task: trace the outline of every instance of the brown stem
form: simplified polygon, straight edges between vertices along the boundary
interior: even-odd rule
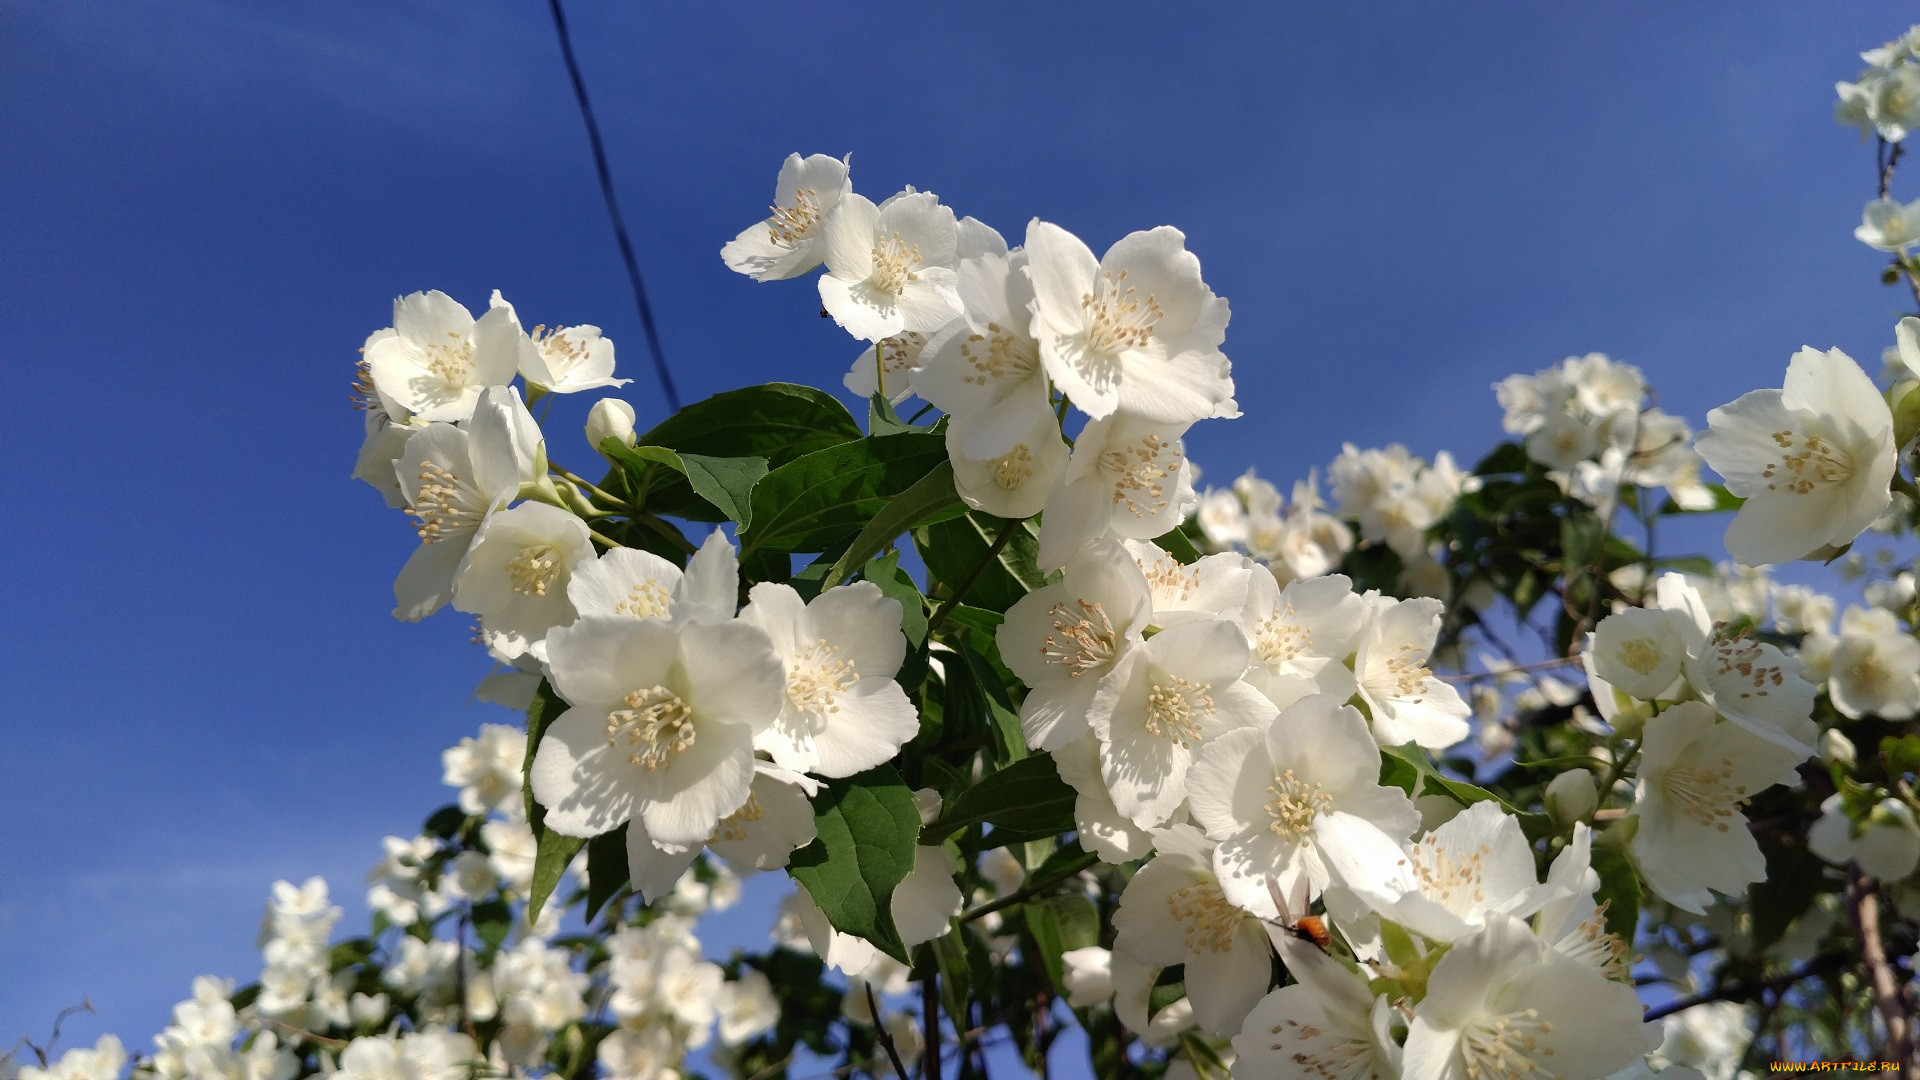
[[[1877,882],[1854,866],[1849,868],[1846,892],[1846,904],[1852,927],[1860,944],[1860,958],[1867,971],[1875,1002],[1886,1032],[1885,1058],[1899,1063],[1903,1073],[1910,1063],[1912,1048],[1912,1018],[1885,948],[1880,925],[1880,901]]]
[[[1056,874],[1042,881],[1021,888],[1005,896],[965,912],[958,921],[963,924],[973,921],[987,914],[1015,905],[1056,886],[1098,862],[1098,854],[1086,853],[1063,868]]]
[[[1010,541],[1015,530],[1022,527],[1022,519],[1008,520],[980,562],[940,606],[928,621],[928,634],[941,625],[983,573],[988,565],[996,559]]]
[[[941,1069],[940,1056],[940,1037],[937,976],[930,974],[922,983],[923,1039],[925,1046],[923,1052],[923,1080],[940,1080]]]
[[[870,984],[864,984],[866,998],[879,1043],[886,1052],[900,1080],[908,1080],[908,1073],[892,1036],[883,1023],[881,1013],[874,993]]]
[[[1753,983],[1735,981],[1718,984],[1710,990],[1674,1000],[1647,1010],[1645,1020],[1652,1021],[1707,1003],[1721,1001],[1751,1002],[1758,999],[1768,991],[1781,991],[1806,978],[1836,970],[1845,965],[1847,958],[1845,953],[1834,952],[1821,955],[1786,973]]]

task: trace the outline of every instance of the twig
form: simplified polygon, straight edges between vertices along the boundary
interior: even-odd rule
[[[1860,943],[1861,962],[1866,967],[1876,1004],[1886,1031],[1886,1058],[1898,1062],[1904,1072],[1909,1063],[1912,1046],[1911,1017],[1908,1012],[1897,980],[1886,953],[1880,927],[1878,886],[1875,880],[1864,875],[1856,865],[1849,868],[1846,892],[1846,903],[1853,930]]]
[[[549,463],[549,468],[554,474],[584,490],[590,495],[598,498],[617,509],[630,511],[635,509],[624,500],[602,489],[559,465]]]
[[[93,1014],[95,1010],[88,997],[84,996],[80,1004],[65,1008],[57,1014],[50,1033],[44,1046],[36,1044],[27,1036],[21,1036],[5,1055],[0,1055],[0,1063],[8,1060],[23,1045],[34,1053],[42,1070],[48,1066],[48,1056],[60,1038],[65,1020],[71,1015],[81,1012]]]
[[[1014,892],[966,912],[958,918],[962,925],[988,914],[1015,905],[1058,885],[1098,862],[1098,855],[1094,853],[1085,853],[1052,876],[1042,881],[1024,886]]]
[[[940,1027],[939,1023],[937,975],[929,974],[922,982],[923,1039],[924,1043],[922,1077],[926,1080],[940,1080]]]
[[[1453,684],[1465,684],[1494,679],[1580,663],[1580,656],[1555,657],[1526,664],[1513,666],[1501,671],[1494,671],[1437,676],[1441,681]]]
[[[863,987],[878,1040],[893,1065],[900,1080],[908,1080],[908,1071],[901,1058],[893,1037],[883,1022],[879,1006],[870,983],[863,983]]]
[[[1803,979],[1835,970],[1845,965],[1848,956],[1840,951],[1821,955],[1785,973],[1751,984],[1737,981],[1717,984],[1714,988],[1648,1009],[1644,1017],[1646,1021],[1658,1020],[1700,1005],[1720,1001],[1752,1002],[1769,990],[1780,991]]]
[[[599,183],[638,310],[658,381],[670,408],[677,412],[680,407],[677,391],[664,357],[655,322],[636,257],[615,195],[602,139],[573,49],[561,0],[549,0],[550,9],[574,94],[586,127]]]
[[[1021,519],[1007,521],[981,561],[938,608],[928,622],[928,633],[940,626],[985,571],[986,567],[997,558],[1010,541],[1015,530],[1024,527]]]

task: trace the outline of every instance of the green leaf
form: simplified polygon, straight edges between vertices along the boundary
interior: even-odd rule
[[[1399,746],[1382,746],[1382,785],[1399,787],[1414,798],[1424,794],[1438,794],[1448,796],[1464,807],[1480,801],[1492,801],[1517,818],[1529,836],[1540,835],[1543,829],[1551,829],[1551,822],[1547,815],[1522,811],[1492,791],[1474,784],[1448,777],[1436,768],[1428,754],[1415,743],[1410,742]]]
[[[985,824],[1009,835],[1001,843],[1030,839],[1059,835],[1075,828],[1073,812],[1078,793],[1060,779],[1052,757],[1045,753],[1036,753],[989,774],[963,792],[947,807],[941,817],[921,830],[921,843],[936,844],[974,824]]]
[[[1920,386],[1915,386],[1907,391],[1893,408],[1894,428],[1894,445],[1899,448],[1907,447],[1920,432]]]
[[[503,900],[496,898],[474,904],[471,910],[471,921],[476,935],[489,951],[499,949],[513,927],[513,914],[509,905]]]
[[[712,458],[759,457],[775,467],[826,447],[860,438],[860,429],[844,406],[831,395],[813,388],[789,383],[771,383],[724,392],[685,407],[637,439],[638,444]],[[713,515],[713,503],[695,491],[685,474],[660,464],[634,480],[634,494],[651,512],[694,520],[721,520]]]
[[[1507,442],[1499,445],[1474,467],[1473,474],[1477,476],[1483,476],[1522,473],[1528,472],[1529,459],[1523,446],[1517,443]]]
[[[1702,513],[1717,513],[1738,510],[1744,503],[1744,499],[1734,495],[1722,484],[1712,483],[1704,485],[1712,496],[1713,500],[1710,506],[1699,509],[1688,509],[1680,506],[1669,499],[1658,513],[1662,516]],[[1920,408],[1920,400],[1914,403]],[[1903,399],[1902,406],[1907,403]]]
[[[1630,951],[1634,942],[1642,893],[1638,874],[1626,856],[1611,850],[1595,848],[1592,853],[1592,867],[1601,879],[1601,885],[1595,896],[1596,902],[1607,904],[1606,915],[1607,929],[1625,943]]]
[[[1162,1010],[1186,998],[1187,994],[1184,984],[1184,965],[1174,965],[1161,969],[1149,994],[1148,1013],[1150,1018],[1157,1015]]]
[[[927,615],[924,600],[918,588],[904,570],[898,567],[898,552],[893,552],[868,563],[861,573],[863,577],[877,586],[883,594],[897,601],[902,607],[902,629],[911,649],[919,649],[925,640],[927,632]]]
[[[962,925],[956,925],[945,935],[929,943],[934,955],[940,982],[940,994],[943,1007],[958,1030],[966,1030],[972,1025],[967,1013],[976,989],[990,986],[993,974],[993,961],[978,936]]]
[[[1908,774],[1920,774],[1920,735],[1884,736],[1879,745],[1879,750],[1884,762],[1886,773],[1889,777],[1898,778]]]
[[[1039,948],[1040,961],[1057,993],[1064,994],[1061,957],[1064,952],[1099,944],[1100,918],[1098,910],[1086,895],[1075,893],[1065,893],[1027,902],[1024,906],[1026,924]]]
[[[1748,895],[1748,906],[1752,921],[1753,946],[1756,950],[1770,947],[1786,934],[1794,922],[1810,909],[1825,886],[1825,863],[1807,849],[1805,834],[1784,830],[1762,830],[1755,833],[1766,862],[1766,875],[1754,883]],[[1609,909],[1609,930],[1614,927]]]
[[[586,841],[582,838],[569,836],[544,828],[537,832],[537,850],[528,901],[527,918],[530,923],[537,919],[545,903],[559,883],[572,861]]]
[[[527,744],[523,762],[523,796],[526,815],[536,834],[540,831],[544,816],[544,809],[537,804],[533,796],[530,775],[540,741],[547,727],[569,707],[544,678],[539,684],[527,711]]]
[[[814,799],[817,839],[791,856],[790,875],[804,887],[835,929],[861,937],[904,963],[908,958],[895,928],[890,907],[894,890],[913,868],[920,818],[910,791],[893,766],[883,765],[850,778],[828,782]]]
[[[1153,542],[1163,550],[1172,555],[1176,561],[1184,565],[1189,565],[1198,561],[1201,557],[1201,553],[1195,546],[1191,538],[1177,528],[1154,538]]]
[[[422,827],[422,834],[449,841],[460,831],[467,821],[467,815],[456,805],[448,805],[440,808],[428,817]]]
[[[915,425],[900,417],[890,401],[877,392],[869,397],[868,431],[872,435],[882,435],[916,431],[926,431],[931,429],[931,425]]]
[[[658,465],[682,474],[690,488],[706,505],[656,498],[648,501],[649,510],[698,521],[729,520],[744,526],[748,520],[751,490],[768,471],[768,460],[758,456],[724,457],[693,454],[645,444],[629,447],[611,435],[602,441],[600,451],[626,470],[631,484],[637,488],[649,482]],[[706,512],[709,505],[716,513]]]
[[[764,549],[780,551],[820,551],[839,540],[856,534],[891,502],[947,460],[943,438],[930,433],[909,433],[868,438],[816,451],[770,471],[754,488],[751,498],[751,524],[740,532],[743,553]]]
[[[1008,542],[989,560],[988,552],[1007,525],[1007,520],[977,512],[973,512],[915,530],[915,542],[932,580],[941,583],[948,596],[971,578],[964,600],[968,605],[1001,614],[1023,595],[1046,584],[1046,575],[1037,568],[1037,535],[1028,521],[1015,526]]]
[[[951,461],[943,460],[935,468],[887,503],[871,519],[823,579],[823,588],[829,588],[846,580],[855,569],[883,551],[896,539],[916,526],[960,515],[966,511],[955,487]]]
[[[590,922],[607,902],[629,883],[629,868],[627,852],[627,825],[623,825],[613,831],[591,838],[587,844],[587,860],[588,882],[584,919]]]

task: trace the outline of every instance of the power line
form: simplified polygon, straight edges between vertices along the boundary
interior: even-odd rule
[[[655,321],[631,241],[622,216],[613,187],[603,142],[573,49],[561,0],[548,1],[571,84],[587,130],[599,183],[629,280],[659,383],[670,408],[677,411],[680,406],[678,395],[660,343]]]

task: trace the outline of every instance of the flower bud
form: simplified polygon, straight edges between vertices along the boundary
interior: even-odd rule
[[[637,438],[634,424],[636,414],[632,405],[621,399],[608,397],[599,400],[591,407],[585,426],[586,439],[597,450],[607,437],[614,436],[627,446],[634,445]]]
[[[1548,813],[1560,826],[1569,827],[1574,823],[1589,820],[1597,809],[1599,800],[1597,788],[1591,773],[1584,769],[1572,769],[1558,775],[1546,788],[1544,799]]]
[[[1836,729],[1828,729],[1822,733],[1819,742],[1819,755],[1822,762],[1828,766],[1839,765],[1851,769],[1857,762],[1857,753],[1854,744],[1842,733]]]

